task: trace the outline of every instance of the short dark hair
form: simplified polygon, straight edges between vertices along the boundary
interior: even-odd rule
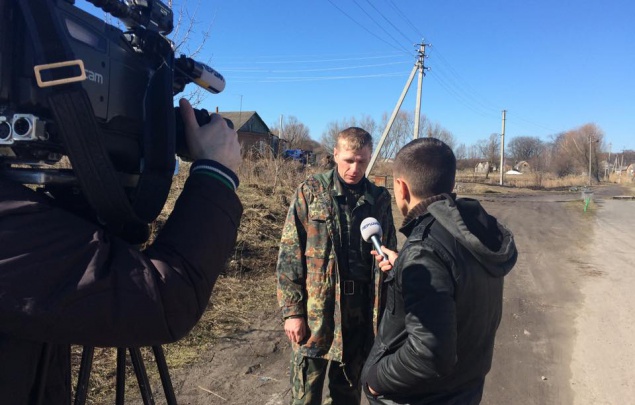
[[[456,172],[456,159],[452,150],[447,144],[435,138],[428,137],[416,139],[408,143],[397,153],[393,166],[393,174],[395,178],[402,178],[407,181],[411,193],[417,198],[425,198],[453,191]]]
[[[358,151],[362,149],[366,146],[369,146],[372,151],[373,145],[373,140],[371,135],[365,130],[361,128],[357,127],[350,127],[339,132],[335,146],[337,149],[339,146],[341,141],[346,141],[348,148],[354,151]]]

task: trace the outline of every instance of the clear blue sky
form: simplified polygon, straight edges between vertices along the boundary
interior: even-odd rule
[[[605,134],[605,142],[615,152],[635,147],[635,3],[631,0],[538,0],[438,1],[418,0],[322,0],[304,1],[180,0],[174,2],[175,13],[183,3],[198,22],[197,31],[209,30],[209,37],[197,58],[213,67],[226,77],[227,87],[223,93],[206,97],[202,107],[224,111],[256,110],[267,124],[276,124],[281,115],[295,117],[310,128],[311,137],[319,141],[329,122],[368,115],[380,123],[382,114],[392,112],[414,65],[417,42],[428,43],[426,64],[430,69],[423,80],[422,112],[432,121],[452,132],[458,144],[470,145],[501,131],[501,110],[507,110],[506,137],[535,136],[547,141],[551,135],[594,122]],[[416,77],[402,108],[414,111],[417,85]],[[191,41],[191,50],[201,43],[196,35]]]

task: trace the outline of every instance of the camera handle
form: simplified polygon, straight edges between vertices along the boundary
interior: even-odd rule
[[[131,360],[135,373],[144,405],[153,405],[155,404],[145,366],[141,355],[140,348],[117,348],[116,396],[116,405],[123,405],[125,398],[125,374],[126,350],[129,351]],[[94,347],[90,346],[84,346],[80,366],[76,390],[74,405],[85,405],[87,397],[87,393],[94,354]],[[177,403],[169,373],[163,350],[161,346],[152,346],[153,351],[163,388],[167,404],[170,405],[176,405]]]
[[[106,150],[90,101],[86,92],[78,82],[67,81],[54,87],[45,87],[49,104],[81,188],[91,206],[105,225],[116,234],[121,234],[125,224],[135,224],[143,226],[148,222],[137,215],[130,203]],[[59,62],[76,60],[68,41],[65,37],[59,19],[55,18],[57,12],[52,0],[20,0],[19,4],[35,50],[37,65],[48,66]]]

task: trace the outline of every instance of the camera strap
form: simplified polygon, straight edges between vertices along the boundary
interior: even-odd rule
[[[81,84],[73,81],[68,81],[47,89],[48,102],[76,176],[87,200],[107,228],[120,235],[125,226],[146,226],[147,221],[141,220],[132,207],[106,149],[88,96]],[[68,43],[65,32],[61,26],[53,2],[49,0],[19,0],[20,6],[33,42],[36,61],[39,65],[49,66],[74,60],[74,55]]]

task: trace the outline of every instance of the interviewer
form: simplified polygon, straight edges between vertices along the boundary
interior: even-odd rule
[[[234,246],[243,208],[235,192],[239,180],[235,173],[241,160],[237,135],[218,114],[212,115],[210,123],[199,128],[190,103],[182,99],[180,103],[190,155],[195,159],[188,179],[171,215],[152,245],[142,251],[107,233],[100,227],[56,206],[46,197],[20,184],[0,179],[0,403],[27,404],[35,401],[37,377],[45,363],[42,356],[44,343],[53,344],[44,392],[45,403],[58,404],[70,403],[70,344],[93,346],[133,347],[156,345],[175,341],[187,334],[200,318],[207,305],[215,282]]]

